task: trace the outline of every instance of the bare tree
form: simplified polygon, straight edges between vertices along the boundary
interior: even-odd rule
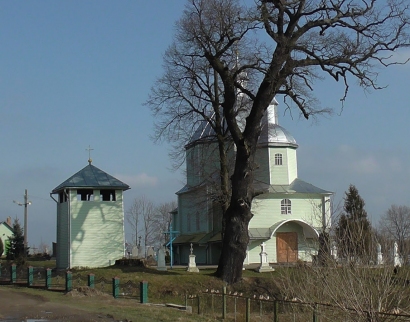
[[[143,236],[143,241],[144,247],[149,246],[154,242],[155,242],[157,238],[158,216],[153,202],[144,196],[134,199],[133,204],[127,212],[127,220],[132,226],[136,233],[136,243],[139,236]]]
[[[172,211],[176,209],[177,205],[175,201],[171,202],[167,202],[163,203],[156,207],[156,211],[158,214],[158,232],[159,234],[158,239],[160,243],[167,242],[165,238],[165,232],[169,231],[171,222],[172,220]]]
[[[133,234],[135,245],[138,245],[138,238],[140,233],[140,229],[141,213],[139,207],[139,201],[136,197],[131,205],[129,209],[127,209],[126,213],[126,217],[127,221],[131,227]]]
[[[398,243],[398,249],[401,256],[407,261],[407,259],[410,254],[410,207],[401,205],[403,206],[392,205],[381,218],[379,224],[381,235],[385,237],[392,243],[395,241]]]
[[[408,314],[410,307],[410,300],[406,282],[409,276],[407,271],[402,271],[400,275],[395,275],[391,266],[370,267],[353,265],[338,265],[334,262],[328,261],[330,265],[326,267],[313,266],[302,269],[298,268],[279,270],[276,281],[284,298],[289,300],[310,303],[313,309],[316,303],[322,303],[336,307],[340,310],[336,315],[334,309],[326,310],[321,309],[320,316],[325,321],[392,321],[394,316],[385,315],[385,313],[396,313]],[[340,314],[341,310],[345,314]]]
[[[230,183],[226,182],[229,171],[221,172],[221,186],[227,201],[223,217],[223,244],[217,275],[229,284],[240,280],[248,241],[248,224],[252,217],[251,208],[252,200],[258,192],[253,190],[254,158],[263,115],[275,96],[282,95],[286,104],[296,106],[305,119],[327,110],[318,107],[313,93],[315,82],[327,76],[336,81],[342,81],[345,87],[340,99],[345,100],[349,87],[349,80],[357,80],[364,89],[381,89],[376,82],[377,74],[374,70],[375,65],[386,66],[398,63],[390,57],[395,50],[410,45],[407,33],[409,24],[407,0],[391,0],[384,2],[373,0],[269,0],[258,0],[246,6],[235,0],[189,0],[182,17],[178,22],[175,39],[164,59],[165,74],[158,82],[152,92],[148,104],[153,110],[162,129],[156,136],[180,138],[183,133],[190,137],[200,119],[211,123],[214,118],[219,120],[215,126],[228,131],[216,131],[217,138],[229,138],[235,146],[235,163]]]
[[[169,225],[172,219],[170,212],[176,208],[176,202],[166,202],[156,205],[145,196],[142,196],[135,199],[127,212],[127,220],[136,234],[136,244],[138,244],[140,235],[143,239],[143,246],[153,246],[158,247],[164,242],[164,235],[163,233],[169,229]]]

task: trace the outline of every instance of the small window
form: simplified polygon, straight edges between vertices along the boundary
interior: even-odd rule
[[[281,214],[286,214],[284,215],[291,214],[291,201],[288,199],[284,199],[282,200],[281,201]]]
[[[275,165],[282,165],[282,154],[275,154]]]
[[[108,190],[101,190],[100,192],[101,196],[101,200],[104,201],[116,201],[115,190],[111,189],[106,189]]]
[[[93,195],[93,189],[78,189],[77,192],[77,200],[80,201],[92,201],[94,200]]]

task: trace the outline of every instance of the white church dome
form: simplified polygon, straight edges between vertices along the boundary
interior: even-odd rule
[[[296,141],[292,135],[285,129],[278,124],[277,109],[278,104],[275,98],[270,106],[267,109],[263,118],[262,119],[262,128],[260,136],[258,140],[258,145],[281,146],[287,146],[298,147]],[[187,147],[194,144],[198,142],[211,141],[216,140],[215,133],[213,129],[209,123],[205,121],[202,121],[192,136],[187,146]]]

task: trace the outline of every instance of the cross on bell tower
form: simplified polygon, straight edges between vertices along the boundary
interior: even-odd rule
[[[90,165],[92,162],[91,155],[91,151],[94,150],[94,149],[90,147],[90,144],[89,147],[85,150],[87,150],[89,154],[89,158],[88,161]]]

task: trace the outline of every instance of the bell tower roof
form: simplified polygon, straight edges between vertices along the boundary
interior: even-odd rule
[[[65,188],[87,188],[85,187],[94,188],[114,188],[124,190],[124,191],[130,189],[128,185],[117,179],[105,172],[96,167],[89,162],[89,164],[55,188],[53,189],[52,193],[56,193],[61,190]]]

